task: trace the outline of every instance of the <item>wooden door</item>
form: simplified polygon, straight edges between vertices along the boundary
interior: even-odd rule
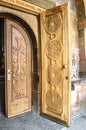
[[[28,111],[31,111],[31,86],[31,73],[32,69],[31,58],[31,41],[29,36],[26,32],[21,25],[8,19],[5,19],[5,65],[6,79],[6,83],[5,87],[6,91],[5,93],[6,105],[6,113],[7,117],[11,117]]]
[[[41,101],[40,99],[41,105],[41,115],[46,117],[50,119],[60,123],[68,126],[70,125],[71,115],[71,54],[70,33],[70,12],[68,4],[63,4],[65,5],[57,6],[56,8],[46,11],[41,14],[41,20],[40,18],[41,24],[41,95]]]

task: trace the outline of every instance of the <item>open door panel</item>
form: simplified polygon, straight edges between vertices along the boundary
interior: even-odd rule
[[[42,13],[40,17],[41,29],[41,95],[40,101],[41,103],[41,115],[46,117],[57,122],[67,126],[70,126],[71,116],[71,75],[71,53],[70,34],[70,12],[69,5],[67,4],[63,4],[65,5],[58,6],[53,9],[51,9]]]

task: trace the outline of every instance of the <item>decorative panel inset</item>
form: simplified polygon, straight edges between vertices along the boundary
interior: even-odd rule
[[[49,90],[46,95],[46,99],[47,109],[49,111],[54,112],[58,114],[62,114],[62,99],[58,92],[55,90]]]
[[[27,50],[25,40],[23,36],[21,34],[16,28],[12,27],[12,44],[11,42],[12,46],[12,72],[13,70],[12,76],[13,80],[12,81],[13,93],[12,97],[14,101],[15,98],[19,98],[23,97],[22,98],[26,96],[27,88],[26,89],[27,83],[27,64],[28,66],[27,61]]]
[[[45,51],[46,49],[46,55],[47,65],[46,63],[47,68],[46,73],[47,71],[46,78],[46,83],[47,83],[51,86],[49,87],[47,86],[49,90],[46,91],[46,99],[47,111],[50,111],[54,113],[62,114],[63,108],[63,104],[62,106],[63,98],[62,100],[63,94],[61,93],[63,88],[62,87],[63,82],[62,79],[62,70],[63,72],[62,68],[63,52],[62,53],[63,48],[62,44],[63,38],[62,36],[63,32],[62,15],[62,11],[61,10],[58,14],[54,15],[53,14],[48,16],[47,15],[44,21],[44,28],[47,32],[46,33],[47,37],[49,37],[49,39],[47,39],[46,46]],[[61,35],[58,38],[58,31]],[[54,35],[52,38],[52,34]],[[60,91],[60,92],[58,91],[59,89]],[[54,87],[54,91],[53,89]]]
[[[50,43],[47,43],[47,46],[46,51],[47,55],[50,59],[55,60],[57,59],[61,51],[61,43],[57,42],[59,41],[53,40],[53,37],[51,42],[50,40]]]
[[[53,15],[51,15],[47,17],[46,16],[45,24],[45,28],[46,30],[49,34],[56,33],[59,28],[60,28],[61,24],[62,21],[60,20],[62,20],[61,15],[57,14]]]
[[[57,86],[61,81],[62,79],[62,69],[57,67],[59,66],[56,64],[54,65],[52,65],[48,66],[46,73],[47,71],[47,80],[49,84]]]

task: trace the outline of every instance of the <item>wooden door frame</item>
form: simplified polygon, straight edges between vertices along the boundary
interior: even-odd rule
[[[35,35],[33,31],[29,25],[22,19],[19,17],[15,15],[10,13],[0,12],[0,18],[2,18],[6,19],[6,18],[18,23],[19,23],[20,26],[25,29],[26,32],[29,37],[30,35],[31,44],[32,56],[31,54],[32,60],[32,68],[33,66],[32,71],[32,78],[30,79],[32,79],[31,83],[32,89],[31,87],[32,91],[31,89],[32,97],[31,96],[32,99],[32,110],[33,108],[33,104],[34,100],[33,95],[33,89],[35,82],[35,78],[34,78],[36,73],[36,75],[38,75],[37,70],[37,65],[38,67],[37,63],[36,59],[37,61],[37,43]]]
[[[0,5],[14,9],[22,11],[28,13],[32,14],[37,16],[38,15],[44,11],[45,11],[45,9],[36,5],[30,3],[26,1],[20,0],[12,0],[14,1],[10,0],[1,0],[0,3]]]

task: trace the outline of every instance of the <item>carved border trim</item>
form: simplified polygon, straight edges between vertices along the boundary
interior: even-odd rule
[[[13,8],[15,8],[15,7],[19,10],[20,8],[20,10],[28,12],[28,11],[33,13],[34,14],[38,15],[40,13],[46,10],[44,9],[39,7],[28,2],[21,0],[1,0],[0,4],[3,5]]]

